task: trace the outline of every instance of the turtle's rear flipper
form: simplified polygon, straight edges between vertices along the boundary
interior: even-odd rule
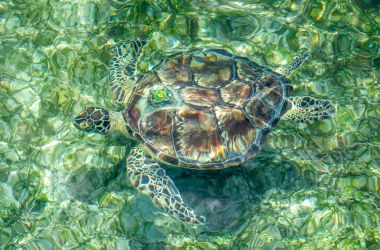
[[[280,118],[283,120],[292,120],[302,122],[306,121],[323,119],[328,118],[335,112],[335,106],[330,102],[326,100],[320,100],[307,96],[303,97],[299,97],[289,97],[288,101],[291,108]]]
[[[137,146],[131,150],[127,160],[127,175],[132,184],[137,190],[151,198],[156,206],[170,213],[181,220],[196,224],[201,224],[205,222],[205,218],[202,216],[197,216],[193,210],[185,204],[178,190],[171,179],[166,175],[165,170],[161,168],[155,160],[146,155],[141,146]]]
[[[300,53],[293,58],[291,62],[288,63],[288,64],[277,69],[276,71],[282,75],[287,78],[291,76],[293,73],[294,72],[302,66],[304,62],[308,59],[311,53],[310,51],[307,51]]]

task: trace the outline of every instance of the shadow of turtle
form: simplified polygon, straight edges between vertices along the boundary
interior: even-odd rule
[[[228,169],[214,171],[206,170],[194,170],[174,168],[166,168],[167,174],[171,177],[181,193],[184,199],[197,213],[206,217],[206,226],[208,231],[236,233],[243,229],[251,216],[253,207],[259,205],[261,197],[268,191],[272,189],[280,189],[285,192],[288,192],[306,185],[311,185],[307,179],[300,178],[295,165],[279,159],[275,152],[264,150],[258,156],[240,166],[233,167]]]
[[[242,165],[222,170],[194,170],[163,166],[178,188],[186,203],[195,210],[198,214],[206,217],[206,221],[205,230],[211,233],[237,233],[244,229],[251,216],[253,207],[259,205],[261,197],[269,190],[274,189],[280,189],[285,192],[288,192],[306,185],[311,185],[305,180],[300,178],[295,165],[282,160],[278,160],[278,156],[273,152],[264,149],[258,156]],[[69,192],[74,198],[89,203],[95,203],[98,195],[105,191],[120,191],[126,188],[131,188],[125,177],[125,162],[124,161],[110,169],[80,169],[73,173],[67,184]],[[151,209],[146,209],[150,211],[155,211],[153,203]]]
[[[66,182],[67,188],[68,193],[74,198],[83,202],[89,203],[93,203],[97,202],[97,198],[102,192],[110,190],[110,185],[112,185],[113,191],[121,190],[121,189],[125,188],[125,183],[120,176],[120,172],[125,167],[124,163],[120,163],[109,169],[90,167],[92,168],[82,168],[78,169],[71,174]],[[115,185],[115,180],[122,182]]]

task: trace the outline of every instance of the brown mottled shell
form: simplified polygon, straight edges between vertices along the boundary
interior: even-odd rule
[[[167,58],[151,72],[140,78],[123,113],[128,129],[149,148],[157,159],[165,163],[189,168],[210,169],[217,169],[237,165],[254,156],[259,150],[265,137],[286,109],[286,98],[289,91],[287,83],[281,76],[266,68],[260,66],[246,58],[235,56],[223,50],[199,50],[176,54]],[[173,97],[171,102],[153,106],[149,101],[149,96],[152,91],[164,88],[169,90]]]

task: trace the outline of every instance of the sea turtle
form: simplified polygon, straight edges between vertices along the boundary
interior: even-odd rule
[[[183,200],[180,193],[173,182],[159,163],[194,169],[206,169],[211,170],[222,169],[241,164],[257,154],[264,142],[267,135],[280,119],[298,122],[327,118],[335,110],[333,104],[325,100],[318,100],[311,97],[288,97],[291,87],[286,79],[295,70],[300,67],[309,56],[309,52],[300,53],[287,65],[276,71],[261,66],[247,58],[235,55],[223,49],[197,49],[183,51],[163,58],[161,63],[148,72],[140,73],[137,65],[143,50],[147,43],[145,40],[134,40],[116,46],[110,69],[110,80],[113,98],[124,108],[121,112],[114,112],[98,107],[87,107],[84,112],[74,119],[74,127],[85,131],[106,134],[112,131],[117,131],[130,138],[136,139],[139,144],[132,148],[127,158],[126,167],[127,176],[134,187],[151,198],[156,206],[172,214],[181,220],[193,223],[204,223],[205,218],[196,214]]]

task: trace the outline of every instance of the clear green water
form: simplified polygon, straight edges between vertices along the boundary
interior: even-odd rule
[[[233,1],[175,1],[50,0],[16,1],[0,1],[0,249],[280,249],[380,249],[380,85],[380,7],[373,1]],[[118,108],[111,100],[107,82],[107,68],[113,44],[146,34],[154,41],[146,56],[147,66],[153,66],[160,54],[191,46],[221,45],[271,68],[282,65],[303,48],[313,49],[313,58],[290,79],[295,83],[294,94],[330,99],[339,106],[333,119],[307,124],[281,123],[271,135],[262,151],[256,158],[240,167],[224,171],[204,172],[166,168],[192,207],[208,218],[207,226],[192,226],[173,219],[153,206],[148,199],[140,195],[127,185],[124,175],[124,159],[131,143],[123,138],[110,138],[78,132],[72,125],[71,119],[87,104],[96,104],[112,109]]]

